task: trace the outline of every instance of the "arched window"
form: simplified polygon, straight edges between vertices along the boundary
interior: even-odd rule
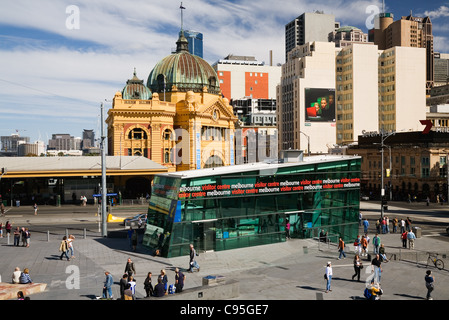
[[[128,135],[128,139],[133,140],[142,140],[142,139],[146,140],[147,138],[147,134],[143,129],[139,128],[134,128],[136,129],[131,130]]]

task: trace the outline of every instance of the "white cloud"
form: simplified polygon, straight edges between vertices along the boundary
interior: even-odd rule
[[[431,11],[425,11],[425,15],[431,17],[429,18],[434,19],[444,17],[449,17],[449,7],[444,5],[443,5],[438,8],[438,9]]]

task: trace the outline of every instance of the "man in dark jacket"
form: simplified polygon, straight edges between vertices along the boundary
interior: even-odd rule
[[[154,288],[154,296],[157,297],[161,297],[165,295],[165,288],[163,282],[162,284],[162,280],[159,276],[158,278],[158,283]]]
[[[181,293],[184,285],[185,276],[180,270],[179,272],[179,268],[176,268],[175,271],[175,279],[176,293]]]

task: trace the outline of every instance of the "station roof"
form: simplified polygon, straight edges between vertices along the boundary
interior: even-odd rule
[[[71,157],[0,157],[0,168],[5,168],[7,173],[2,176],[2,179],[9,178],[54,177],[101,176],[102,172],[102,167],[101,156],[93,156]],[[125,176],[146,175],[150,175],[167,172],[167,168],[149,159],[139,156],[106,156],[106,175],[110,176],[127,175]]]

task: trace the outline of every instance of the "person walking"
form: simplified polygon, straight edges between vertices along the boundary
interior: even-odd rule
[[[355,272],[353,276],[352,275],[352,279],[353,281],[355,277],[357,277],[357,281],[360,281],[360,274],[361,270],[363,267],[361,260],[359,255],[355,255],[354,257],[353,264],[354,270]]]
[[[372,261],[371,266],[372,264],[372,269],[374,272],[374,276],[373,281],[376,283],[380,284],[382,268],[381,267],[381,260],[379,254],[376,254],[376,256]]]
[[[326,291],[324,292],[329,293],[327,292],[332,291],[331,288],[331,282],[333,273],[332,270],[331,262],[329,261],[327,264],[325,271],[325,279],[327,280],[326,283]]]
[[[346,255],[344,251],[345,244],[342,238],[340,236],[339,241],[338,247],[339,255],[338,260],[340,260],[342,256],[343,256],[345,260],[346,256]]]
[[[133,276],[129,276],[128,281],[128,285],[130,285],[130,289],[132,293],[133,298],[135,298],[136,294],[136,286],[137,284]]]
[[[361,241],[360,236],[359,234],[354,242],[354,250],[355,254],[356,254],[360,255],[361,253]]]
[[[68,237],[64,236],[61,242],[59,250],[60,251],[62,252],[60,256],[60,260],[62,260],[64,255],[66,256],[68,262],[70,259],[68,255],[68,249],[69,251],[68,245],[67,238]]]
[[[5,207],[2,201],[1,200],[0,207],[1,216],[5,216]]]
[[[398,221],[399,220],[395,217],[392,222],[393,226],[393,233],[396,233],[397,231]]]
[[[400,221],[401,234],[405,231],[406,231],[405,225],[406,225],[404,220],[402,217]]]
[[[153,296],[154,290],[152,283],[152,272],[148,272],[146,279],[144,281],[144,288],[146,293],[146,297],[148,297]]]
[[[363,220],[364,233],[366,234],[368,231],[369,226],[369,222],[367,218],[365,218],[364,222]]]
[[[34,215],[37,215],[38,209],[38,207],[36,203],[35,203],[33,207],[34,209]]]
[[[128,281],[128,274],[126,273],[125,272],[119,282],[120,290],[120,298],[121,300],[125,300],[125,290],[127,289]]]
[[[377,233],[376,234],[373,239],[373,245],[374,247],[373,252],[374,254],[378,254],[379,252],[379,250],[381,242],[380,238]]]
[[[193,244],[190,244],[190,255],[189,257],[190,259],[188,272],[192,273],[194,267],[197,268],[198,272],[200,271],[200,267],[198,263],[197,262],[195,257],[197,256],[196,250],[194,248]]]
[[[75,258],[74,253],[74,247],[73,243],[75,239],[75,236],[71,235],[70,234],[67,240],[68,246],[68,248],[70,252],[70,257],[71,259]]]
[[[426,272],[425,279],[425,283],[427,290],[426,299],[429,300],[433,300],[431,294],[434,289],[435,278],[434,277],[432,274],[431,270],[427,270]]]
[[[103,288],[103,292],[102,297],[104,299],[113,299],[112,287],[113,283],[113,278],[110,272],[109,271],[105,271],[105,276],[106,276]]]
[[[290,230],[291,226],[289,220],[290,219],[286,219],[286,237],[287,239],[291,239],[290,236]]]
[[[363,235],[361,239],[361,247],[362,249],[361,256],[366,256],[368,251],[368,241],[365,235]]]
[[[414,249],[414,246],[416,237],[412,230],[411,230],[407,233],[407,237],[409,244],[409,249]]]
[[[11,232],[12,226],[10,222],[8,221],[6,221],[5,228],[7,238],[9,234],[10,236]]]
[[[175,283],[176,291],[174,292],[178,293],[182,292],[184,286],[185,276],[179,269],[180,268],[176,268],[175,271]]]
[[[403,248],[406,248],[407,246],[407,231],[404,229],[401,235],[402,245]]]
[[[405,222],[405,226],[407,231],[411,231],[412,221],[409,217],[407,217]]]
[[[127,262],[125,266],[125,270],[124,272],[128,274],[128,277],[134,276],[136,273],[135,265],[131,259],[132,258],[128,258]]]

